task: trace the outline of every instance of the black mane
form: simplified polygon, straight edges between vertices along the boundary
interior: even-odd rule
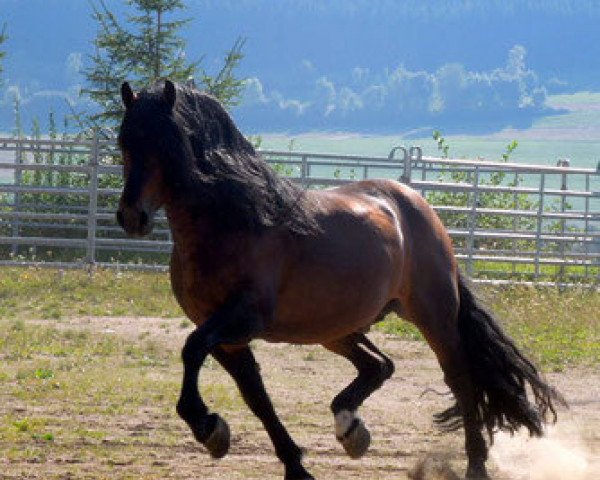
[[[171,185],[175,186],[183,182],[193,174],[197,196],[191,200],[202,210],[200,214],[210,214],[219,228],[259,232],[270,228],[285,227],[295,233],[304,234],[314,230],[316,225],[307,202],[305,191],[288,180],[277,175],[255,150],[248,140],[242,135],[227,112],[215,98],[194,88],[177,86],[177,94],[172,116],[180,135],[166,133],[171,129],[161,129],[158,135],[163,137],[165,151],[178,152],[187,151],[188,161],[172,158],[165,170],[170,170]],[[139,102],[148,97],[156,100],[163,92],[163,85],[157,85],[151,89],[140,93]]]

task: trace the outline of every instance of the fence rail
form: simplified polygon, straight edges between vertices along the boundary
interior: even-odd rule
[[[529,165],[423,156],[419,147],[396,147],[385,157],[262,150],[263,157],[282,175],[286,175],[306,188],[324,188],[368,178],[394,178],[411,185],[432,203],[445,223],[454,241],[457,257],[469,275],[480,280],[599,284],[600,280],[600,169],[571,168],[564,159],[555,166]],[[37,140],[0,138],[0,265],[49,265],[63,268],[96,265],[146,269],[165,269],[172,243],[165,217],[159,215],[154,234],[147,240],[133,240],[124,237],[114,220],[114,212],[122,186],[121,168],[118,164],[118,153],[114,142],[96,137],[89,140]]]

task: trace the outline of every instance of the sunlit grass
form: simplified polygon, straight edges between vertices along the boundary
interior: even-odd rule
[[[555,288],[520,287],[486,288],[481,290],[489,304],[503,322],[506,328],[523,348],[541,363],[551,368],[559,370],[573,364],[600,365],[600,292],[583,288],[560,290]]]
[[[175,317],[183,315],[172,295],[168,273],[148,273],[112,270],[98,270],[92,273],[81,270],[59,270],[39,268],[1,268],[0,273],[0,318],[16,318],[20,319],[35,318],[56,319],[75,316],[146,316]]]
[[[182,371],[178,345],[159,345],[149,340],[129,340],[113,334],[70,329],[55,321],[44,323],[0,317],[0,457],[15,463],[42,465],[51,463],[55,458],[66,458],[75,465],[90,459],[108,467],[108,462],[118,465],[136,462],[144,445],[176,445],[188,434],[184,424],[178,421],[174,406],[179,393]],[[220,383],[226,377],[220,374],[218,379],[214,379],[202,386],[204,396],[214,408],[230,412],[242,409],[243,403],[232,382]],[[170,428],[155,429],[145,425],[146,419],[148,424],[157,423]],[[206,376],[216,368],[214,362],[208,362]],[[151,412],[147,419],[144,412]]]
[[[600,365],[600,292],[594,290],[579,288],[560,290],[556,288],[521,286],[475,286],[482,300],[495,315],[505,329],[525,352],[546,369],[561,370],[571,365]],[[422,336],[415,327],[391,315],[376,328],[382,331],[399,335],[405,338],[422,340]]]
[[[23,339],[19,331],[24,329],[27,319],[66,319],[77,316],[133,316],[184,317],[171,292],[168,273],[123,272],[114,270],[98,270],[92,274],[79,270],[60,271],[49,269],[23,268],[3,268],[0,275],[0,318],[13,320],[9,327],[11,348],[5,355],[25,359],[32,355],[32,345],[40,345],[41,353],[57,357],[69,357],[84,348],[95,356],[109,356],[120,349],[128,352],[129,359],[138,356],[141,362],[154,362],[135,350],[134,346],[114,345],[119,342],[111,337],[97,337],[81,331],[56,331],[39,328],[29,334],[34,336],[33,342]],[[501,287],[480,286],[476,288],[518,344],[546,368],[562,369],[572,364],[593,364],[600,361],[600,293],[584,287],[564,290],[523,286]],[[412,325],[391,316],[376,327],[381,331],[414,340],[423,340],[420,334]],[[47,368],[42,365],[27,374],[50,375],[39,368]],[[41,344],[38,339],[55,339],[58,335],[62,340]],[[181,329],[191,325],[187,320],[181,320]]]

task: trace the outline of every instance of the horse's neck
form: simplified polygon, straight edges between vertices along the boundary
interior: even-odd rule
[[[197,244],[209,235],[209,221],[202,216],[201,207],[185,204],[172,203],[165,206],[165,210],[174,243],[182,246],[190,244]]]

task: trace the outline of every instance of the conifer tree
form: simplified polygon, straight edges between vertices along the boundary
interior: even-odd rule
[[[0,30],[0,86],[2,85],[3,79],[2,75],[3,73],[3,60],[6,54],[6,53],[2,48],[2,44],[6,41],[8,37],[6,31],[6,24],[4,24]]]
[[[191,18],[177,18],[185,6],[183,0],[124,0],[131,10],[123,21],[110,11],[104,0],[90,0],[93,10],[92,16],[99,26],[98,34],[94,41],[95,53],[90,56],[90,65],[83,71],[89,85],[81,91],[100,106],[101,112],[86,117],[87,126],[114,127],[122,116],[122,106],[119,92],[121,83],[127,79],[135,89],[143,88],[165,78],[182,83],[193,80],[199,68],[199,61],[188,61],[185,55],[185,42],[179,34],[182,27],[190,22]],[[243,40],[237,40],[232,48],[226,55],[222,70],[214,77],[202,71],[199,85],[215,95],[227,106],[236,104],[243,88],[243,81],[235,78],[234,71],[242,58]]]
[[[14,95],[13,104],[14,120],[13,137],[19,139],[24,138],[24,133],[21,115],[21,101],[20,94],[17,90]]]

